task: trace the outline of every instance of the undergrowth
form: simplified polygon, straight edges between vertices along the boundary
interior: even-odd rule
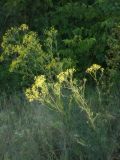
[[[118,152],[120,145],[119,141],[120,139],[120,107],[119,95],[117,91],[111,92],[110,96],[105,95],[108,99],[106,104],[105,98],[102,94],[101,82],[100,78],[97,78],[97,74],[103,74],[103,70],[101,66],[97,65],[92,65],[86,72],[92,75],[94,80],[96,79],[97,83],[94,88],[91,88],[86,85],[86,78],[80,82],[73,78],[74,69],[70,69],[64,72],[62,72],[57,76],[58,80],[55,82],[47,83],[45,76],[39,76],[35,78],[35,82],[32,87],[26,90],[26,94],[30,102],[22,95],[12,95],[9,97],[5,94],[1,95],[0,102],[0,159],[9,160],[74,160],[112,160],[116,157],[119,158]]]

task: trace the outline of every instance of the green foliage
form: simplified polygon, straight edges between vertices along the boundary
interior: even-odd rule
[[[43,47],[46,53],[46,62],[47,62],[45,66],[45,70],[44,74],[48,77],[49,80],[55,80],[56,75],[62,71],[63,70],[68,68],[73,65],[73,59],[72,61],[71,57],[63,57],[61,56],[60,49],[58,45],[58,38],[59,34],[57,30],[53,27],[49,27],[51,28],[45,30],[44,33]]]
[[[116,92],[117,89],[119,92],[120,84],[120,29],[119,24],[116,24],[116,27],[113,28],[109,36],[108,43],[108,48],[106,58],[107,67],[105,79],[107,93],[110,94],[110,92],[114,90]],[[118,96],[120,93],[120,91],[119,93]]]
[[[47,17],[48,13],[48,9],[51,8],[52,8],[52,4],[53,4],[52,0],[41,0],[43,1],[35,0],[34,2],[31,0],[1,0],[0,3],[0,18],[1,16],[0,23],[0,31],[4,32],[9,27],[22,24],[24,23],[29,25],[31,27],[36,29],[36,31],[41,32],[41,31],[44,27],[48,25],[48,22],[49,18]]]
[[[109,38],[108,41],[109,51],[108,49],[107,60],[106,58],[108,66],[108,67],[111,71],[111,76],[115,74],[119,75],[118,72],[119,74],[120,62],[120,26],[118,25],[117,27],[112,30],[112,34]]]
[[[66,48],[67,49],[62,50],[62,51],[61,55],[62,54],[66,57],[70,57],[74,62],[78,71],[83,71],[86,67],[87,65],[88,67],[88,63],[90,64],[92,63],[90,59],[89,58],[90,56],[90,51],[93,46],[94,46],[96,41],[95,38],[87,38],[83,39],[81,36],[81,35],[78,34],[77,36],[75,32],[73,39],[72,37],[72,39],[68,39],[64,40],[64,41]],[[89,60],[89,62],[85,60],[87,60],[88,58]]]
[[[68,0],[63,1],[63,0],[58,1],[52,0],[41,0],[43,1],[35,0],[34,2],[31,0],[13,0],[7,0],[0,2],[0,16],[1,36],[9,27],[19,25],[24,23],[29,25],[32,30],[37,31],[41,37],[41,43],[47,53],[47,62],[50,63],[53,61],[57,63],[56,65],[58,66],[59,62],[67,59],[71,64],[69,65],[76,67],[76,68],[80,74],[83,73],[84,69],[93,63],[97,63],[106,65],[107,42],[109,37],[109,35],[112,29],[120,19],[119,12],[120,4],[119,0],[115,1],[111,0],[90,0],[80,1],[76,0],[72,1]],[[56,70],[54,74],[57,74]]]
[[[88,61],[93,61],[88,64],[97,63],[105,63],[105,57],[107,44],[107,40],[109,35],[109,32],[114,25],[117,20],[117,17],[119,20],[119,16],[115,16],[118,14],[119,2],[116,4],[112,1],[110,2],[106,0],[101,2],[99,1],[80,1],[68,2],[64,2],[63,5],[57,7],[56,11],[53,14],[52,24],[54,24],[58,29],[63,40],[65,39],[69,40],[73,39],[74,36],[72,34],[74,30],[80,30],[80,33],[74,34],[80,36],[83,40],[85,39],[89,39],[93,38],[97,41],[93,48],[89,52],[89,56],[85,58],[87,62]],[[81,62],[85,61],[82,56],[79,60],[76,58],[81,64],[80,67],[82,67],[83,63],[81,63]],[[87,50],[87,43],[85,47]],[[69,53],[68,56],[70,56]],[[78,53],[80,56],[79,52]],[[87,65],[86,68],[88,67]]]
[[[7,91],[7,97],[1,96],[0,103],[1,110],[0,117],[0,158],[7,160],[34,160],[85,160],[110,160],[118,158],[115,154],[119,151],[120,145],[119,140],[120,126],[119,122],[120,114],[119,103],[120,89],[120,28],[119,24],[120,20],[120,0],[30,0],[0,0],[0,92]],[[26,90],[26,88],[30,88],[25,92],[30,100],[37,100],[34,102],[23,104],[24,97],[10,97],[11,92],[17,93]],[[79,81],[80,77],[87,76],[88,82],[86,86],[86,79]],[[75,68],[75,74],[70,68]],[[86,74],[89,73],[92,77]],[[23,106],[27,108],[22,109]],[[102,65],[105,69],[101,68]]]
[[[57,74],[64,69],[69,67],[72,63],[70,57],[62,58],[61,60],[59,53],[59,51],[57,47],[57,30],[53,27],[48,30],[45,30],[44,37],[44,41],[43,46],[42,46],[38,37],[37,33],[30,31],[27,25],[24,24],[19,27],[13,27],[7,31],[3,37],[3,40],[1,45],[2,49],[0,60],[2,65],[1,66],[1,74],[2,72],[1,81],[4,89],[5,85],[3,85],[6,76],[11,79],[10,83],[6,78],[6,82],[8,86],[6,86],[7,88],[14,84],[14,89],[23,89],[23,88],[28,86],[33,82],[34,78],[36,75],[45,74],[48,78],[50,80],[55,80],[56,74]]]

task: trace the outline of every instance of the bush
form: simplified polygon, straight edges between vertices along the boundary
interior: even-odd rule
[[[45,74],[49,80],[54,80],[56,75],[57,74],[63,69],[69,67],[71,64],[71,59],[69,58],[64,58],[61,60],[59,56],[59,52],[57,48],[57,31],[53,27],[48,30],[45,31],[44,37],[44,41],[43,46],[41,45],[40,40],[38,37],[37,33],[30,31],[27,25],[24,24],[19,27],[15,27],[8,30],[3,37],[3,40],[1,46],[2,46],[2,50],[0,58],[0,61],[2,65],[0,67],[1,75],[1,88],[5,89],[6,88],[11,90],[11,88],[16,90],[20,90],[31,85],[33,83],[34,77],[41,74]]]
[[[3,35],[2,50],[3,50],[0,58],[4,68],[5,65],[6,71],[12,79],[11,80],[15,80],[13,79],[17,78],[16,82],[14,84],[14,81],[12,83],[17,86],[25,86],[31,83],[34,76],[39,73],[43,73],[44,69],[44,60],[45,54],[42,49],[41,46],[40,42],[36,33],[31,31],[29,31],[28,26],[24,24],[17,28],[17,27],[12,28],[6,32],[4,36]],[[6,72],[5,71],[2,67],[2,72]]]

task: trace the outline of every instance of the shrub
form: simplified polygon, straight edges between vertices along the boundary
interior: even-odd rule
[[[43,73],[44,67],[44,60],[45,54],[42,49],[41,46],[40,42],[36,33],[31,31],[29,31],[28,26],[23,24],[19,27],[14,27],[7,31],[3,37],[2,48],[3,51],[0,58],[1,58],[1,62],[5,65],[9,72],[10,75],[11,73],[14,78],[14,74],[17,75],[19,85],[24,86],[30,84],[34,76],[38,73]]]
[[[24,24],[19,27],[13,27],[7,31],[3,37],[3,40],[1,45],[2,47],[2,52],[0,58],[1,64],[2,64],[0,69],[2,74],[1,78],[1,82],[2,82],[1,88],[12,88],[19,90],[24,88],[27,87],[33,83],[34,77],[41,74],[45,74],[49,80],[54,80],[56,75],[57,74],[63,69],[68,67],[69,65],[70,67],[71,62],[70,58],[64,58],[61,60],[59,56],[59,52],[57,48],[57,31],[53,27],[48,30],[45,31],[44,40],[44,45],[42,46],[38,37],[37,33],[30,31],[27,25]],[[4,84],[5,80],[6,78],[6,83],[5,82]]]

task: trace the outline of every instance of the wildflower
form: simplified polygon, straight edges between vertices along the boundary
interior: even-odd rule
[[[72,77],[73,73],[74,73],[75,69],[68,69],[64,72],[61,72],[57,77],[60,83],[65,82],[63,81],[67,80],[67,78]]]
[[[58,76],[57,74],[57,77],[60,83],[64,82],[65,80],[65,72],[61,72]]]
[[[93,64],[91,67],[87,68],[86,72],[90,74],[95,72],[102,68],[101,66],[97,64]]]
[[[23,24],[20,26],[20,30],[24,30],[22,31],[27,30],[28,30],[28,26],[26,24]]]
[[[97,64],[94,64],[85,71],[89,74],[90,74],[97,83],[98,84],[101,79],[103,75],[104,68],[101,67],[101,66]],[[98,79],[97,75],[97,71],[99,70],[101,72]]]
[[[40,87],[41,86],[45,83],[46,79],[44,75],[40,75],[40,76],[35,77],[35,83],[36,87]]]
[[[27,90],[26,88],[25,94],[29,101],[32,102],[35,98],[36,96],[33,94],[32,89],[28,88]]]
[[[29,101],[37,100],[41,100],[40,99],[45,97],[47,95],[48,91],[48,89],[46,83],[46,79],[44,75],[40,75],[42,76],[35,77],[35,81],[31,88],[28,88],[25,93],[27,98],[29,99]]]

